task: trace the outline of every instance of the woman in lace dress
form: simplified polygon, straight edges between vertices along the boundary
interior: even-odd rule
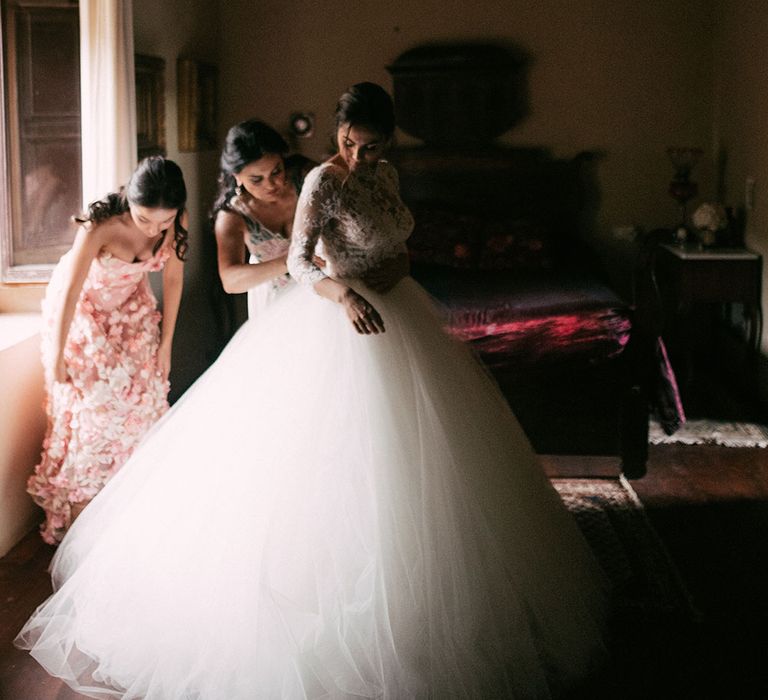
[[[16,639],[44,666],[85,695],[153,700],[354,699],[548,698],[562,692],[591,672],[601,655],[605,593],[603,577],[577,527],[545,477],[528,442],[499,391],[468,349],[447,336],[427,294],[408,276],[383,294],[359,281],[377,263],[403,254],[413,219],[399,197],[396,171],[381,157],[394,129],[392,102],[381,87],[364,82],[343,95],[337,111],[339,155],[308,173],[298,203],[287,264],[295,283],[238,332],[216,362],[177,403],[74,525],[51,564],[56,593],[37,610]],[[323,269],[313,262],[319,251],[327,264]]]
[[[217,243],[219,273],[225,291],[230,294],[248,292],[248,318],[253,318],[291,282],[286,261],[297,201],[307,172],[316,164],[298,153],[287,157],[288,146],[283,137],[267,124],[256,119],[249,119],[233,126],[228,131],[220,160],[219,190],[212,216]],[[382,291],[390,288],[408,272],[407,261],[402,258],[385,262],[369,273],[367,283]],[[249,254],[249,263],[244,261],[244,246]],[[323,261],[316,257],[314,262],[322,267]]]
[[[186,192],[182,174],[176,163],[157,157],[143,160],[124,189],[90,205],[84,217],[75,220],[80,224],[72,249],[64,255],[54,271],[43,302],[42,358],[45,372],[48,425],[41,460],[28,482],[28,491],[47,514],[40,534],[51,545],[60,541],[72,521],[122,465],[147,430],[166,411],[172,341],[182,288],[182,262],[187,245],[184,211]],[[146,274],[163,269],[163,322]]]

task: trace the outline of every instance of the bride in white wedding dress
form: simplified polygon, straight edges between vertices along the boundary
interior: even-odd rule
[[[90,697],[157,700],[348,699],[540,698],[558,696],[588,675],[602,659],[606,593],[603,578],[583,538],[543,473],[526,438],[493,382],[467,349],[446,336],[428,295],[408,276],[383,295],[354,281],[372,266],[402,252],[413,221],[398,195],[396,171],[380,156],[395,127],[391,99],[379,86],[362,82],[343,95],[336,110],[340,154],[308,174],[297,209],[287,266],[297,281],[256,319],[246,323],[215,363],[155,427],[136,452],[74,524],[51,563],[55,592],[32,616],[16,639],[50,672]],[[317,247],[328,264],[321,270],[312,263]]]

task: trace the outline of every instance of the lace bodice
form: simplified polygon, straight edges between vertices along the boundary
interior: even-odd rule
[[[372,172],[346,174],[339,167],[329,163],[322,164],[308,174],[298,202],[288,260],[289,271],[296,281],[312,285],[325,277],[357,278],[382,261],[405,251],[405,242],[413,229],[413,217],[400,198],[397,173],[392,165],[384,161],[380,161]],[[328,261],[325,269],[318,268],[312,260],[317,247],[317,255]]]
[[[229,199],[226,208],[242,217],[247,228],[246,243],[249,250],[251,263],[260,263],[272,260],[287,254],[290,241],[281,231],[274,231],[255,218],[253,212],[245,201],[241,199],[240,195],[236,194]],[[301,190],[303,179],[303,173],[294,167],[287,171],[291,184],[298,194]],[[270,281],[270,286],[274,289],[279,289],[288,285],[291,280],[290,274],[286,273]]]
[[[246,226],[248,247],[257,262],[264,262],[286,254],[289,240],[282,232],[272,230],[253,217],[253,213],[246,203],[237,194],[230,198],[227,204],[228,210],[241,216]]]
[[[242,201],[239,195],[234,195],[228,202],[229,210],[240,215],[246,224],[247,232],[247,245],[250,252],[250,263],[260,263],[269,261],[287,254],[290,240],[281,232],[272,230],[253,217],[252,212],[246,203]],[[271,288],[278,289],[287,286],[291,279],[290,274],[286,273],[270,281]]]

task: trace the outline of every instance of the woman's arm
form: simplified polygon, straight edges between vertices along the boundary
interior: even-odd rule
[[[183,263],[173,251],[163,270],[163,306],[160,344],[158,350],[158,367],[163,379],[167,381],[170,371],[173,340],[183,288]]]
[[[349,319],[359,333],[367,334],[384,332],[384,324],[378,312],[367,300],[347,285],[326,275],[316,263],[314,252],[322,231],[335,224],[334,213],[337,202],[338,179],[326,168],[314,171],[306,180],[297,206],[287,264],[289,271],[296,281],[302,284],[311,284],[319,295],[343,306]]]
[[[106,224],[91,226],[81,226],[78,230],[71,250],[72,262],[68,269],[68,273],[64,283],[61,303],[53,328],[53,340],[54,356],[53,379],[57,382],[66,382],[68,377],[64,361],[64,350],[77,303],[79,299],[84,281],[92,262],[104,244]]]
[[[286,255],[254,265],[243,262],[244,248],[245,225],[241,216],[233,212],[220,211],[217,215],[214,228],[217,244],[217,254],[219,274],[225,291],[231,294],[245,292],[253,287],[276,278],[287,272]]]

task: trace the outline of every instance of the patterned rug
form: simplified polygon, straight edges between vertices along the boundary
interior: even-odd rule
[[[649,443],[654,444],[718,445],[730,447],[757,447],[764,448],[768,447],[768,427],[756,423],[703,420],[689,420],[671,435],[667,435],[657,421],[651,420],[649,424]]]
[[[697,617],[690,597],[665,547],[651,524],[640,500],[626,479],[620,478],[552,478],[551,482],[574,517],[613,586],[616,604],[621,608],[666,614],[677,613],[689,618]]]

